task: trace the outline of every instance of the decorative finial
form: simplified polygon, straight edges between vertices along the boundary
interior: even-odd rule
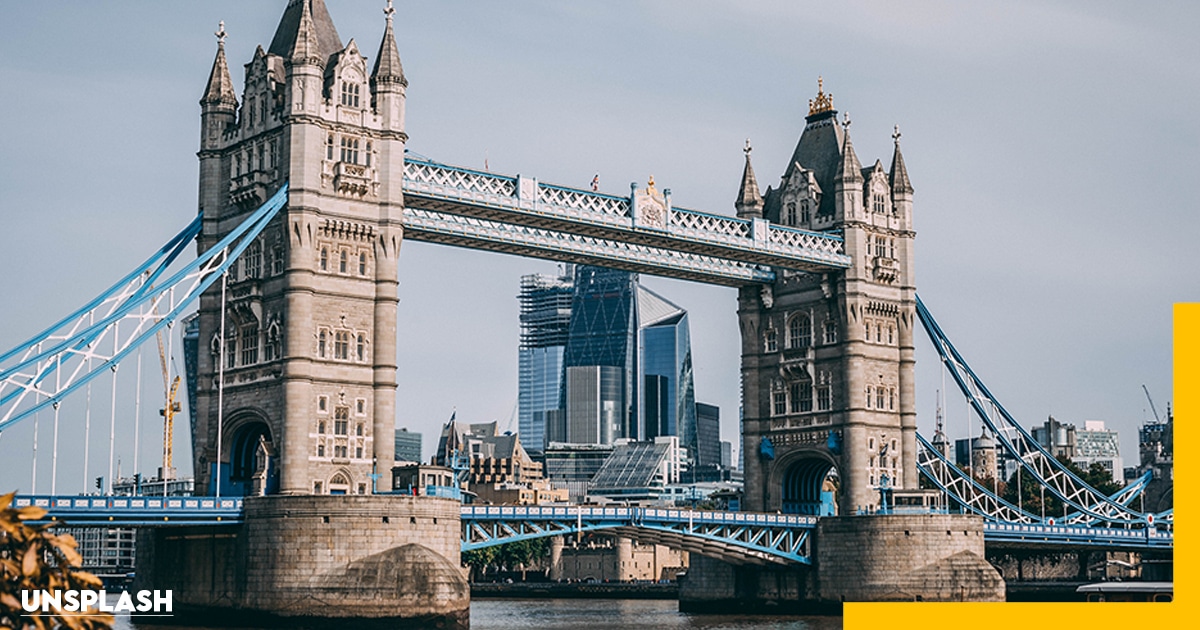
[[[818,76],[818,93],[815,99],[810,99],[810,103],[809,116],[833,110],[832,94],[826,94],[823,90],[823,77]]]
[[[219,29],[213,34],[217,37],[219,45],[223,47],[227,34],[224,26],[224,22],[223,20],[219,22]]]
[[[387,8],[383,11],[388,21],[391,21],[395,10],[393,6],[393,0],[387,0]]]
[[[745,140],[745,145],[743,150],[747,158],[751,155],[752,148],[749,137]]]
[[[850,117],[848,111],[844,112],[843,121],[843,127],[848,130],[852,122]]]
[[[895,144],[898,146],[900,138],[902,134],[900,133],[898,125],[894,125],[894,130],[892,136]]]
[[[655,192],[655,187],[654,176],[650,174],[647,188],[648,192]]]

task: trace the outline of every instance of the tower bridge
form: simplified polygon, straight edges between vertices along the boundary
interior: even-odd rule
[[[395,39],[391,2],[373,63],[352,40],[344,45],[322,0],[290,0],[267,50],[254,50],[240,94],[229,76],[223,25],[201,105],[199,218],[144,263],[96,299],[0,357],[0,430],[60,404],[83,386],[111,374],[137,348],[196,305],[198,333],[192,439],[197,498],[23,496],[17,503],[46,507],[46,518],[82,524],[140,526],[146,569],[138,578],[176,585],[181,601],[202,608],[234,607],[287,617],[300,599],[347,592],[367,574],[437,583],[439,605],[429,605],[420,593],[364,590],[346,601],[356,615],[376,618],[401,609],[462,619],[469,595],[458,569],[459,551],[539,537],[601,531],[681,546],[699,553],[685,588],[692,601],[773,598],[791,601],[877,599],[902,588],[930,599],[996,599],[999,576],[982,560],[984,544],[1169,550],[1173,516],[1132,509],[1136,488],[1106,497],[1069,472],[1023,430],[951,344],[915,293],[913,192],[896,131],[890,165],[863,165],[823,83],[811,102],[800,137],[777,185],[760,189],[748,146],[733,216],[676,207],[652,179],[619,195],[546,184],[530,176],[484,172],[408,156],[405,111],[407,83]],[[615,268],[736,287],[740,339],[746,512],[723,513],[631,508],[479,508],[431,497],[401,497],[378,492],[377,479],[392,467],[398,335],[412,333],[396,328],[398,254],[405,239]],[[1025,470],[1072,511],[1058,522],[1011,505],[936,456],[936,444],[917,436],[913,337],[920,324],[974,411]],[[900,495],[959,506],[970,514],[904,513],[885,498]],[[735,592],[734,584],[785,584],[774,592]],[[255,586],[239,601],[228,599],[235,584]],[[195,240],[198,258],[183,265],[182,251]],[[836,477],[836,507],[821,496]],[[196,579],[176,566],[207,567]],[[921,474],[937,489],[920,488]]]

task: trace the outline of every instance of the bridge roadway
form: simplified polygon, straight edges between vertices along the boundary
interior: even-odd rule
[[[819,519],[811,516],[628,507],[552,506],[462,506],[462,550],[467,551],[520,540],[597,531],[678,548],[739,564],[811,564],[809,544]],[[58,496],[16,496],[15,507],[39,506],[48,511],[38,522],[63,522],[72,526],[162,527],[196,525],[233,525],[242,522],[242,498],[236,497]],[[1174,528],[1124,528],[1036,524],[1015,524],[984,521],[984,537],[989,547],[1060,548],[1102,547],[1114,550],[1172,549]]]

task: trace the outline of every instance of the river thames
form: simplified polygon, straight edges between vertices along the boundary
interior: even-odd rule
[[[842,617],[805,617],[687,614],[678,611],[678,602],[674,600],[551,599],[541,600],[498,599],[494,600],[476,600],[471,603],[471,630],[503,630],[601,628],[620,628],[624,630],[660,630],[683,629],[725,630],[833,630],[842,628]],[[118,630],[151,630],[160,626],[133,623],[127,616],[117,619],[115,626]],[[254,627],[241,630],[259,630]]]

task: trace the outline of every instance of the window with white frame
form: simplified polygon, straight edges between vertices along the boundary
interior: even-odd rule
[[[347,136],[342,136],[340,144],[341,149],[340,154],[340,161],[352,164],[358,164],[359,156],[360,142],[358,138]]]
[[[357,83],[352,83],[348,81],[343,81],[341,88],[341,104],[345,106],[354,107],[360,107],[361,85]]]
[[[243,268],[245,278],[259,278],[261,274],[262,262],[262,247],[260,242],[255,241],[246,249],[243,261],[244,263]]]
[[[836,344],[838,340],[837,329],[837,323],[833,320],[826,320],[824,323],[824,343],[828,345],[831,344]]]
[[[327,354],[328,334],[327,330],[321,329],[318,334],[317,354],[319,358],[326,358]]]
[[[350,331],[340,330],[335,332],[334,347],[334,358],[338,360],[349,360],[349,347]]]
[[[809,382],[794,382],[790,388],[790,413],[803,413],[812,411],[812,384]]]
[[[365,334],[359,333],[356,339],[356,360],[360,362],[366,361],[366,341]]]
[[[772,353],[777,351],[777,334],[775,328],[767,328],[764,334],[764,351],[768,353]]]
[[[781,389],[772,393],[773,415],[785,415],[787,412],[787,392]]]
[[[831,387],[827,386],[822,386],[817,388],[817,407],[818,411],[829,411],[832,407],[832,398]]]
[[[795,314],[789,321],[788,332],[788,349],[798,349],[810,347],[812,340],[812,332],[811,321],[807,314]]]
[[[242,345],[241,350],[241,361],[242,365],[252,365],[258,362],[259,329],[257,324],[249,324],[241,328]]]

